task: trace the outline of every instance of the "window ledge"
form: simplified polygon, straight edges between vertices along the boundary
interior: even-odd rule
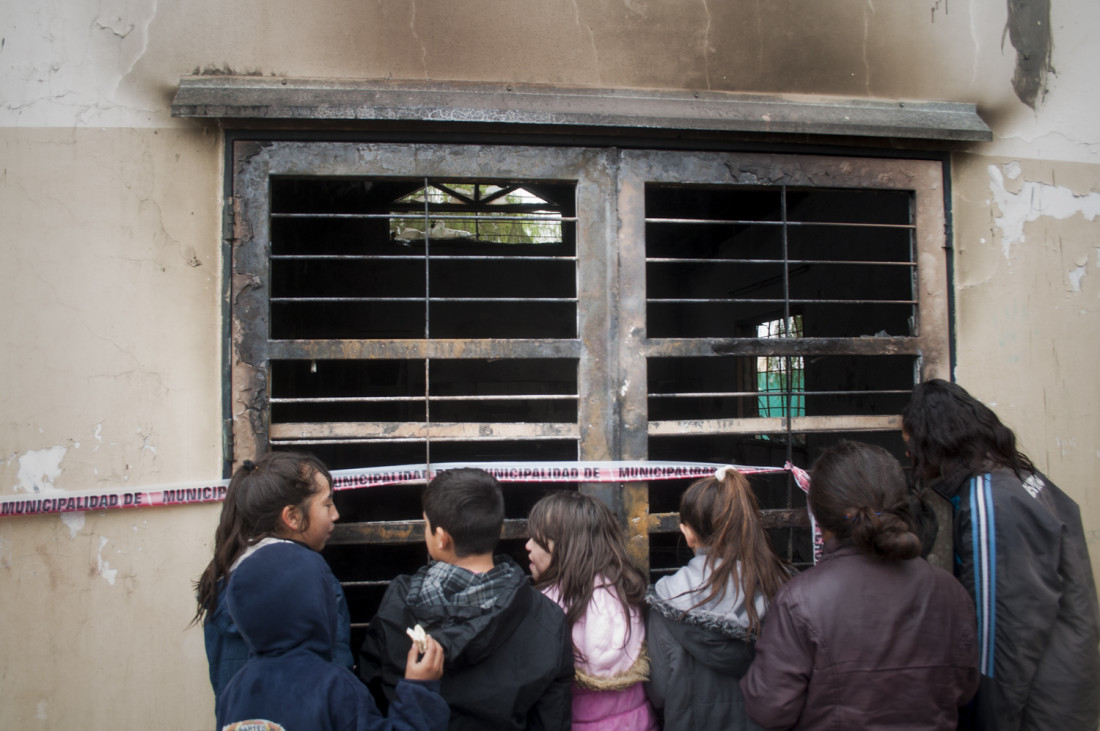
[[[943,141],[990,141],[993,134],[971,103],[912,101],[797,95],[764,95],[727,92],[608,89],[489,83],[294,79],[271,76],[183,76],[171,107],[173,117],[207,119],[447,122],[630,128],[923,139]]]

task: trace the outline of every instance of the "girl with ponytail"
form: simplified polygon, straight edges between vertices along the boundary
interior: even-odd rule
[[[651,660],[651,677],[646,689],[651,701],[663,716],[665,730],[692,729],[755,729],[746,716],[737,682],[749,666],[754,645],[770,601],[791,574],[772,549],[753,492],[745,476],[731,467],[722,467],[714,476],[697,480],[683,494],[680,505],[680,529],[695,556],[687,566],[657,582],[648,592],[649,613],[647,631]]]
[[[740,684],[749,716],[762,726],[784,728],[956,729],[960,708],[970,700],[978,686],[976,626],[969,596],[951,574],[921,559],[921,542],[913,528],[905,479],[897,460],[884,449],[864,443],[843,442],[823,452],[811,470],[809,505],[826,541],[819,565],[789,581],[776,596],[756,647],[756,658]]]

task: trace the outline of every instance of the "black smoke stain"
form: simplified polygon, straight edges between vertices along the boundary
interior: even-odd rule
[[[1050,0],[1008,0],[1008,18],[1005,31],[1017,53],[1016,67],[1012,82],[1016,96],[1033,110],[1047,91],[1046,77],[1054,70],[1050,64],[1053,44],[1050,22]]]

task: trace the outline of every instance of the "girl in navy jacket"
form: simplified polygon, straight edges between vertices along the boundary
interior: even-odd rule
[[[217,727],[223,731],[252,728],[323,731],[379,731],[393,729],[425,731],[446,728],[450,711],[438,692],[443,660],[442,648],[429,636],[423,657],[410,641],[406,678],[398,683],[395,701],[390,705],[388,718],[382,716],[369,691],[350,670],[331,662],[336,635],[336,601],[330,588],[331,571],[319,554],[291,541],[264,546],[232,573],[225,596],[229,613],[252,652],[248,661],[230,681],[217,701]]]

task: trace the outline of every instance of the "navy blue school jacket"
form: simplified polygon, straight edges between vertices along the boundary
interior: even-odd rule
[[[422,730],[447,728],[449,709],[438,693],[439,681],[425,683],[401,680],[387,719],[382,715],[369,691],[350,670],[332,662],[337,630],[337,610],[330,569],[322,557],[307,547],[289,543],[281,543],[261,548],[231,574],[225,600],[233,620],[251,650],[250,658],[228,683],[216,703],[218,730],[248,721],[264,721],[269,726],[252,726],[290,731]]]

